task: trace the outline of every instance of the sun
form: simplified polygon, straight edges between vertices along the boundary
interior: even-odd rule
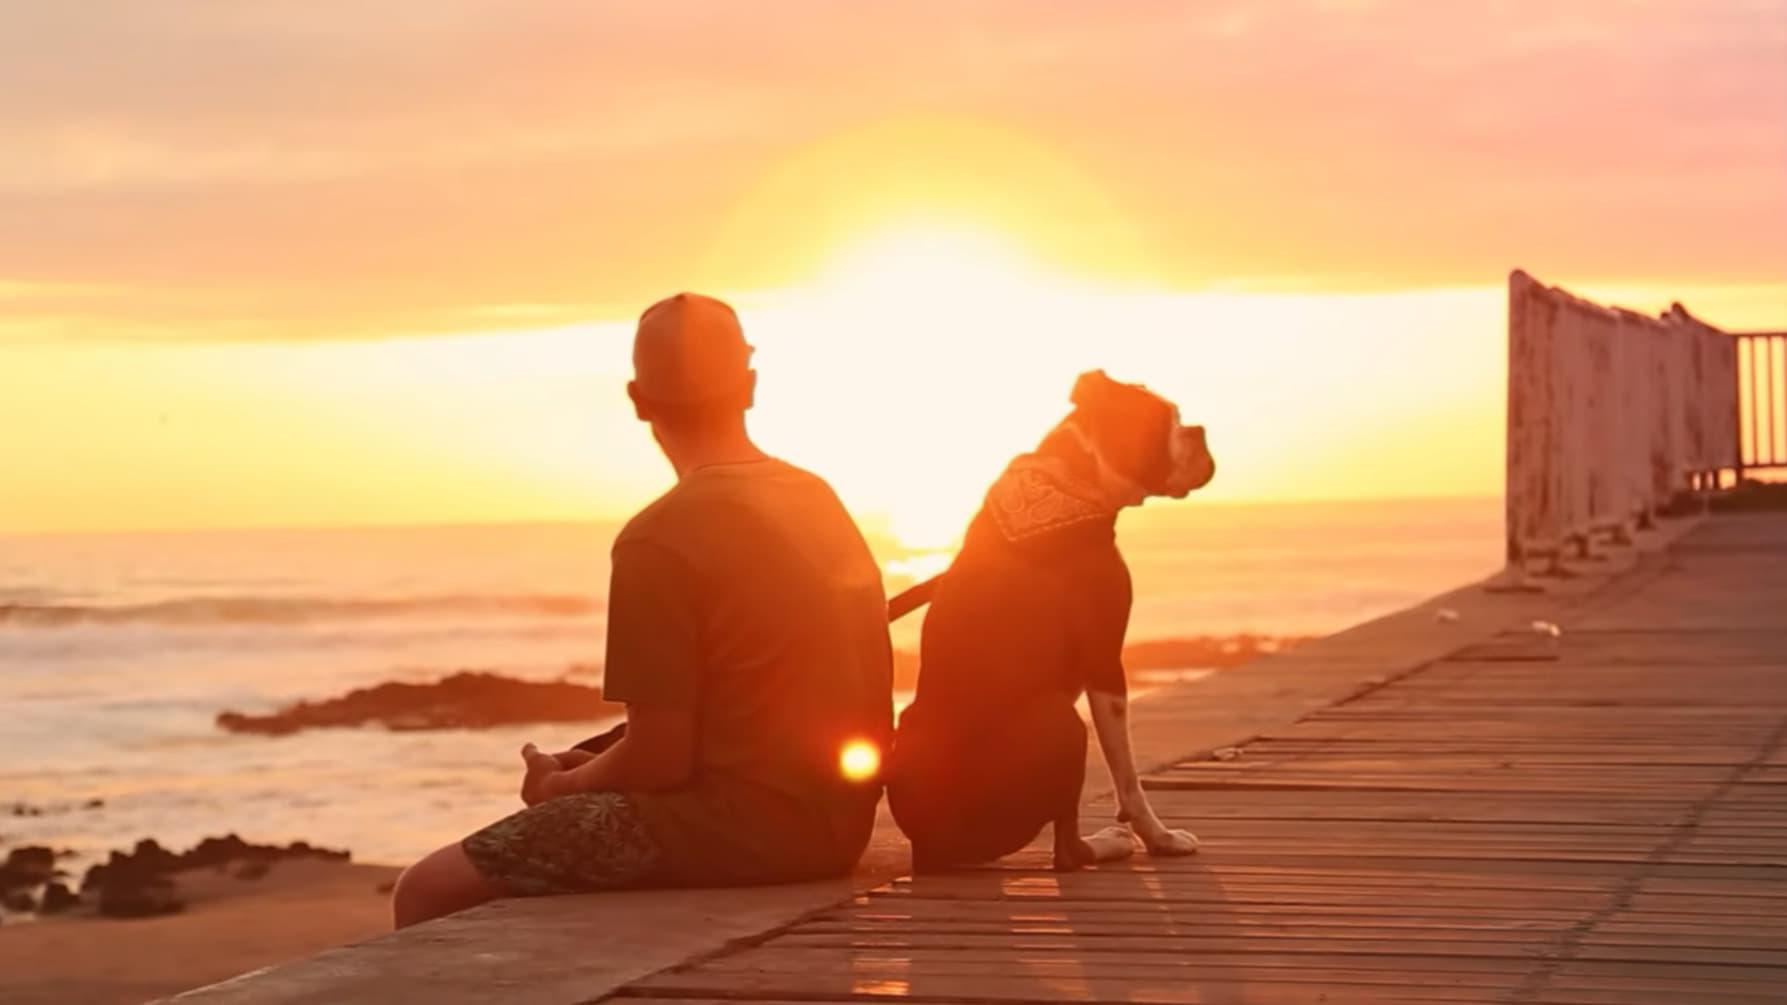
[[[1094,166],[1043,134],[1007,121],[960,115],[916,113],[867,120],[818,137],[772,163],[716,223],[709,244],[703,249],[700,270],[748,289],[779,289],[844,267],[845,258],[896,235],[895,244],[916,233],[922,246],[942,232],[949,234],[950,253],[1009,258],[1013,245],[1031,256],[1109,280],[1138,280],[1158,275],[1160,263],[1151,238],[1152,220],[1137,217]]]
[[[745,309],[760,380],[752,429],[791,459],[823,474],[860,518],[880,519],[912,551],[944,548],[960,537],[991,480],[1062,415],[1075,370],[1101,366],[1097,294],[1146,289],[1158,271],[1148,221],[1137,219],[1093,166],[1042,135],[1013,123],[952,115],[910,114],[863,122],[820,137],[770,166],[717,223],[699,271],[726,276],[733,290],[755,291]]]
[[[761,384],[753,424],[767,439],[828,478],[856,513],[880,517],[901,544],[914,551],[946,548],[960,537],[987,487],[1013,455],[1028,449],[1064,410],[1065,395],[1088,342],[1078,283],[1038,262],[1020,240],[987,223],[940,218],[877,231],[840,247],[806,285],[785,295],[778,307],[751,315]]]
[[[878,346],[897,347],[882,372],[903,377],[902,384],[915,392],[903,402],[888,402],[889,419],[899,413],[911,446],[928,443],[923,470],[904,486],[885,492],[884,502],[890,530],[908,549],[944,549],[960,535],[986,483],[997,471],[988,467],[989,450],[975,448],[989,416],[1006,408],[1002,386],[1026,365],[1020,354],[999,352],[999,346],[1022,338],[1011,322],[1059,285],[1013,239],[992,229],[963,223],[935,223],[878,234],[841,251],[817,283],[817,297],[854,316],[875,315],[873,339]],[[961,411],[977,403],[978,418]],[[1015,443],[999,449],[1014,452]]]
[[[941,303],[970,308],[1015,296],[1029,296],[1046,281],[1040,268],[1013,239],[992,229],[968,224],[933,223],[909,226],[877,234],[842,248],[817,278],[814,291],[821,297],[848,300],[909,314],[925,305]]]

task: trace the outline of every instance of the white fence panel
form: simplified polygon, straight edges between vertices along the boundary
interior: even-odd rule
[[[1738,460],[1736,339],[1694,318],[1678,304],[1660,318],[1594,304],[1517,271],[1510,276],[1506,512],[1509,562],[1561,555],[1571,544],[1583,548],[1597,531],[1620,535],[1649,519],[1697,476],[1735,467]]]

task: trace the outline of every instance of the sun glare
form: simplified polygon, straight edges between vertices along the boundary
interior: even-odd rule
[[[881,759],[879,749],[872,743],[865,740],[855,740],[846,744],[840,752],[839,765],[841,775],[846,779],[853,782],[867,781],[876,776],[880,769]]]
[[[915,297],[926,300],[964,303],[1016,295],[1031,296],[1043,281],[1041,273],[1014,242],[990,231],[961,226],[936,225],[901,229],[859,242],[839,252],[817,281],[814,292],[821,296],[873,303],[880,308],[911,303]]]
[[[752,312],[761,384],[756,416],[767,441],[787,445],[796,458],[824,471],[855,510],[881,515],[900,542],[915,550],[946,547],[959,537],[987,485],[1010,456],[1035,441],[1051,419],[1060,415],[1073,367],[1067,351],[1077,326],[1061,307],[1073,285],[1030,259],[1019,244],[990,227],[938,222],[888,231],[841,249],[809,285]]]

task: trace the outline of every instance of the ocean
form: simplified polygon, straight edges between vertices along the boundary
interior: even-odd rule
[[[213,724],[219,711],[265,712],[300,699],[321,699],[388,680],[431,680],[463,668],[519,677],[599,682],[611,523],[357,529],[224,531],[0,537],[0,843],[43,843],[77,852],[74,869],[150,835],[175,850],[228,831],[257,842],[302,841],[351,849],[357,861],[403,864],[516,808],[520,744],[567,745],[596,729],[562,725],[426,732],[334,728],[274,738],[226,733]],[[1136,584],[1130,641],[1251,632],[1272,635],[1323,634],[1385,614],[1494,571],[1500,565],[1502,504],[1496,499],[1280,504],[1158,503],[1124,515],[1119,536]],[[913,552],[890,540],[871,540],[893,593],[947,562],[947,553]],[[919,616],[896,625],[895,645],[916,649]]]

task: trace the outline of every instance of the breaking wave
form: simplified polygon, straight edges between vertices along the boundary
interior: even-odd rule
[[[578,618],[600,613],[601,601],[594,596],[559,594],[513,595],[453,595],[381,598],[257,597],[191,597],[128,605],[83,605],[0,603],[0,627],[51,628],[96,625],[152,624],[165,625],[294,625],[307,623],[431,617],[535,617]]]

